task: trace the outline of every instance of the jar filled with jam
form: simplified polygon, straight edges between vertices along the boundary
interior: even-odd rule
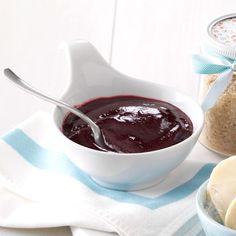
[[[221,154],[228,156],[236,154],[236,71],[236,14],[230,14],[213,20],[208,26],[205,32],[205,36],[201,51],[201,55],[193,55],[193,62],[196,72],[200,74],[199,100],[205,113],[205,124],[201,135],[199,141],[209,149]]]

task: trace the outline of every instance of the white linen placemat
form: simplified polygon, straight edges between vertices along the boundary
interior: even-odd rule
[[[140,191],[132,192],[117,191],[104,188],[96,184],[81,170],[74,165],[60,149],[57,138],[53,132],[50,115],[46,113],[40,112],[31,117],[12,131],[1,137],[0,142],[0,182],[5,188],[0,189],[0,226],[6,227],[29,228],[36,228],[66,226],[70,226],[74,236],[88,235],[101,236],[115,235],[128,236],[164,236],[173,235],[177,236],[192,235],[204,235],[197,216],[195,206],[195,197],[197,188],[209,177],[214,165],[186,160],[177,168],[161,183],[151,188]]]

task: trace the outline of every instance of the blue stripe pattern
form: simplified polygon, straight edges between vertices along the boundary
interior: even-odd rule
[[[191,235],[191,230],[195,225],[199,224],[199,219],[197,215],[195,215],[192,217],[179,228],[173,235],[174,236],[180,236]],[[199,230],[201,231],[197,234],[202,233],[202,230]]]
[[[206,236],[205,232],[202,230],[195,236]]]
[[[169,204],[180,200],[188,196],[198,188],[209,176],[214,166],[213,164],[207,164],[202,167],[192,178],[181,185],[166,193],[155,198],[150,198],[141,196],[134,193],[128,192],[119,191],[107,189],[100,186],[93,182],[89,176],[85,174],[82,170],[75,166],[65,154],[46,149],[42,147],[38,144],[21,130],[19,129],[15,129],[2,137],[2,139],[24,158],[27,161],[36,167],[42,169],[61,173],[72,177],[79,181],[85,185],[98,194],[105,196],[120,202],[131,203],[143,206],[150,209],[156,209]]]

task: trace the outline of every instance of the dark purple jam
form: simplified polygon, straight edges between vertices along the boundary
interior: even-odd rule
[[[77,107],[94,121],[95,121],[100,128],[102,132],[105,144],[105,148],[99,147],[94,141],[92,132],[88,125],[75,115],[71,113],[67,115],[63,123],[62,128],[64,135],[73,141],[89,148],[104,151],[110,151],[122,153],[139,153],[162,149],[178,143],[188,138],[193,132],[193,126],[191,120],[183,111],[171,104],[163,101],[143,97],[133,96],[116,96],[114,97],[102,97],[85,103]]]

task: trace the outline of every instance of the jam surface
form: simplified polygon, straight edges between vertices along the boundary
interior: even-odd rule
[[[77,107],[94,121],[101,128],[105,146],[102,148],[97,145],[94,141],[91,129],[88,125],[75,115],[70,113],[66,116],[62,126],[63,134],[73,141],[89,148],[104,151],[110,151],[122,153],[139,153],[162,149],[178,143],[189,137],[193,132],[193,126],[189,117],[182,111],[173,105],[163,101],[143,97],[133,96],[117,96],[113,97],[102,97],[85,103]]]

